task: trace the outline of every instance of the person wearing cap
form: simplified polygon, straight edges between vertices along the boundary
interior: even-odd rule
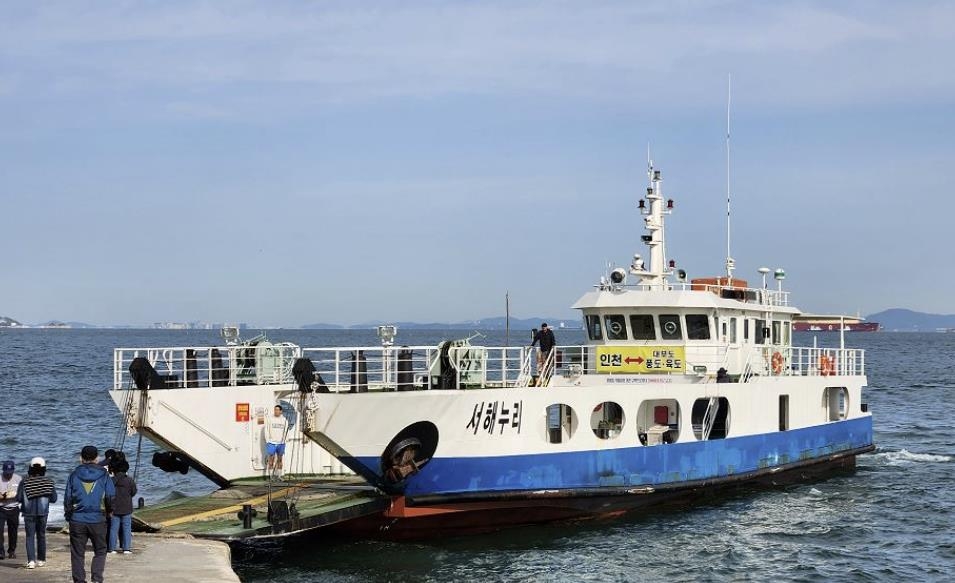
[[[14,473],[15,467],[13,460],[5,460],[2,465],[2,473],[0,473],[0,559],[8,558],[15,559],[19,521],[19,504],[17,500],[17,493],[22,477]],[[4,544],[4,529],[8,533],[8,538],[6,548]]]
[[[542,374],[544,366],[548,359],[551,351],[556,344],[555,335],[546,322],[541,324],[540,330],[533,339],[532,346],[539,343],[539,347],[540,351],[538,355],[538,375]]]
[[[67,480],[64,498],[64,512],[69,525],[70,551],[73,583],[86,583],[85,554],[87,542],[92,540],[94,555],[91,564],[91,579],[93,583],[102,583],[107,551],[107,532],[106,521],[111,516],[115,487],[105,468],[97,464],[98,452],[96,446],[88,445],[82,448],[80,456],[82,463],[71,473]]]
[[[27,569],[31,569],[44,566],[46,559],[46,527],[49,511],[49,504],[57,502],[57,493],[52,478],[46,476],[46,461],[41,457],[34,457],[30,462],[27,477],[21,481],[17,495],[23,517],[26,537]]]

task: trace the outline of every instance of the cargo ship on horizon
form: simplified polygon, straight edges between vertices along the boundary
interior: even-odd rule
[[[857,316],[800,314],[793,318],[793,331],[807,331],[836,332],[842,330],[856,332],[875,332],[881,330],[881,325],[877,322],[865,321],[865,319]]]

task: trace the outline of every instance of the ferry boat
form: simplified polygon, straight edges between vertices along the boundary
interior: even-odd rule
[[[581,312],[586,341],[581,345],[559,345],[544,354],[529,346],[479,346],[466,339],[425,346],[396,347],[394,327],[380,327],[381,346],[304,348],[293,345],[234,344],[224,347],[116,349],[113,397],[130,428],[159,443],[178,464],[197,469],[220,484],[264,474],[262,423],[277,402],[290,417],[294,434],[285,465],[296,476],[321,473],[330,464],[328,455],[392,500],[386,512],[348,523],[356,529],[404,537],[481,530],[542,521],[607,516],[746,483],[782,483],[854,466],[857,455],[874,450],[872,419],[862,392],[866,384],[864,352],[858,349],[793,346],[793,320],[800,313],[782,288],[785,272],[759,268],[760,286],[733,277],[734,262],[728,257],[725,276],[689,280],[666,255],[665,221],[675,204],[663,195],[661,172],[649,166],[647,191],[638,201],[648,253],[610,271],[572,305]]]

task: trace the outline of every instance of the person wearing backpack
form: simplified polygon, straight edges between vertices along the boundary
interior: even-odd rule
[[[129,465],[126,459],[114,460],[112,466],[114,484],[116,493],[114,501],[113,510],[109,532],[109,553],[115,554],[121,548],[123,554],[131,554],[131,521],[133,509],[133,498],[137,493],[137,487],[135,481],[127,475]]]
[[[46,476],[46,461],[41,457],[34,457],[30,462],[27,478],[22,480],[18,489],[17,498],[20,504],[23,518],[26,537],[27,569],[32,569],[44,566],[46,559],[46,527],[49,511],[49,504],[57,502],[57,493],[52,478]]]
[[[85,558],[85,549],[88,541],[92,541],[94,554],[91,564],[91,578],[93,583],[102,583],[107,551],[107,532],[106,521],[112,514],[112,507],[115,494],[115,487],[105,468],[97,464],[98,452],[96,446],[88,445],[81,450],[81,464],[72,472],[67,480],[64,501],[64,512],[69,525],[70,549],[73,583],[86,583]]]

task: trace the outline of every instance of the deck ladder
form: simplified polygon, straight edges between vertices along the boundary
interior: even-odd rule
[[[708,440],[714,424],[719,407],[719,397],[709,397],[707,408],[704,414],[702,425],[702,441]]]
[[[533,350],[527,350],[521,366],[519,374],[513,386],[519,388],[528,387],[533,377]]]

